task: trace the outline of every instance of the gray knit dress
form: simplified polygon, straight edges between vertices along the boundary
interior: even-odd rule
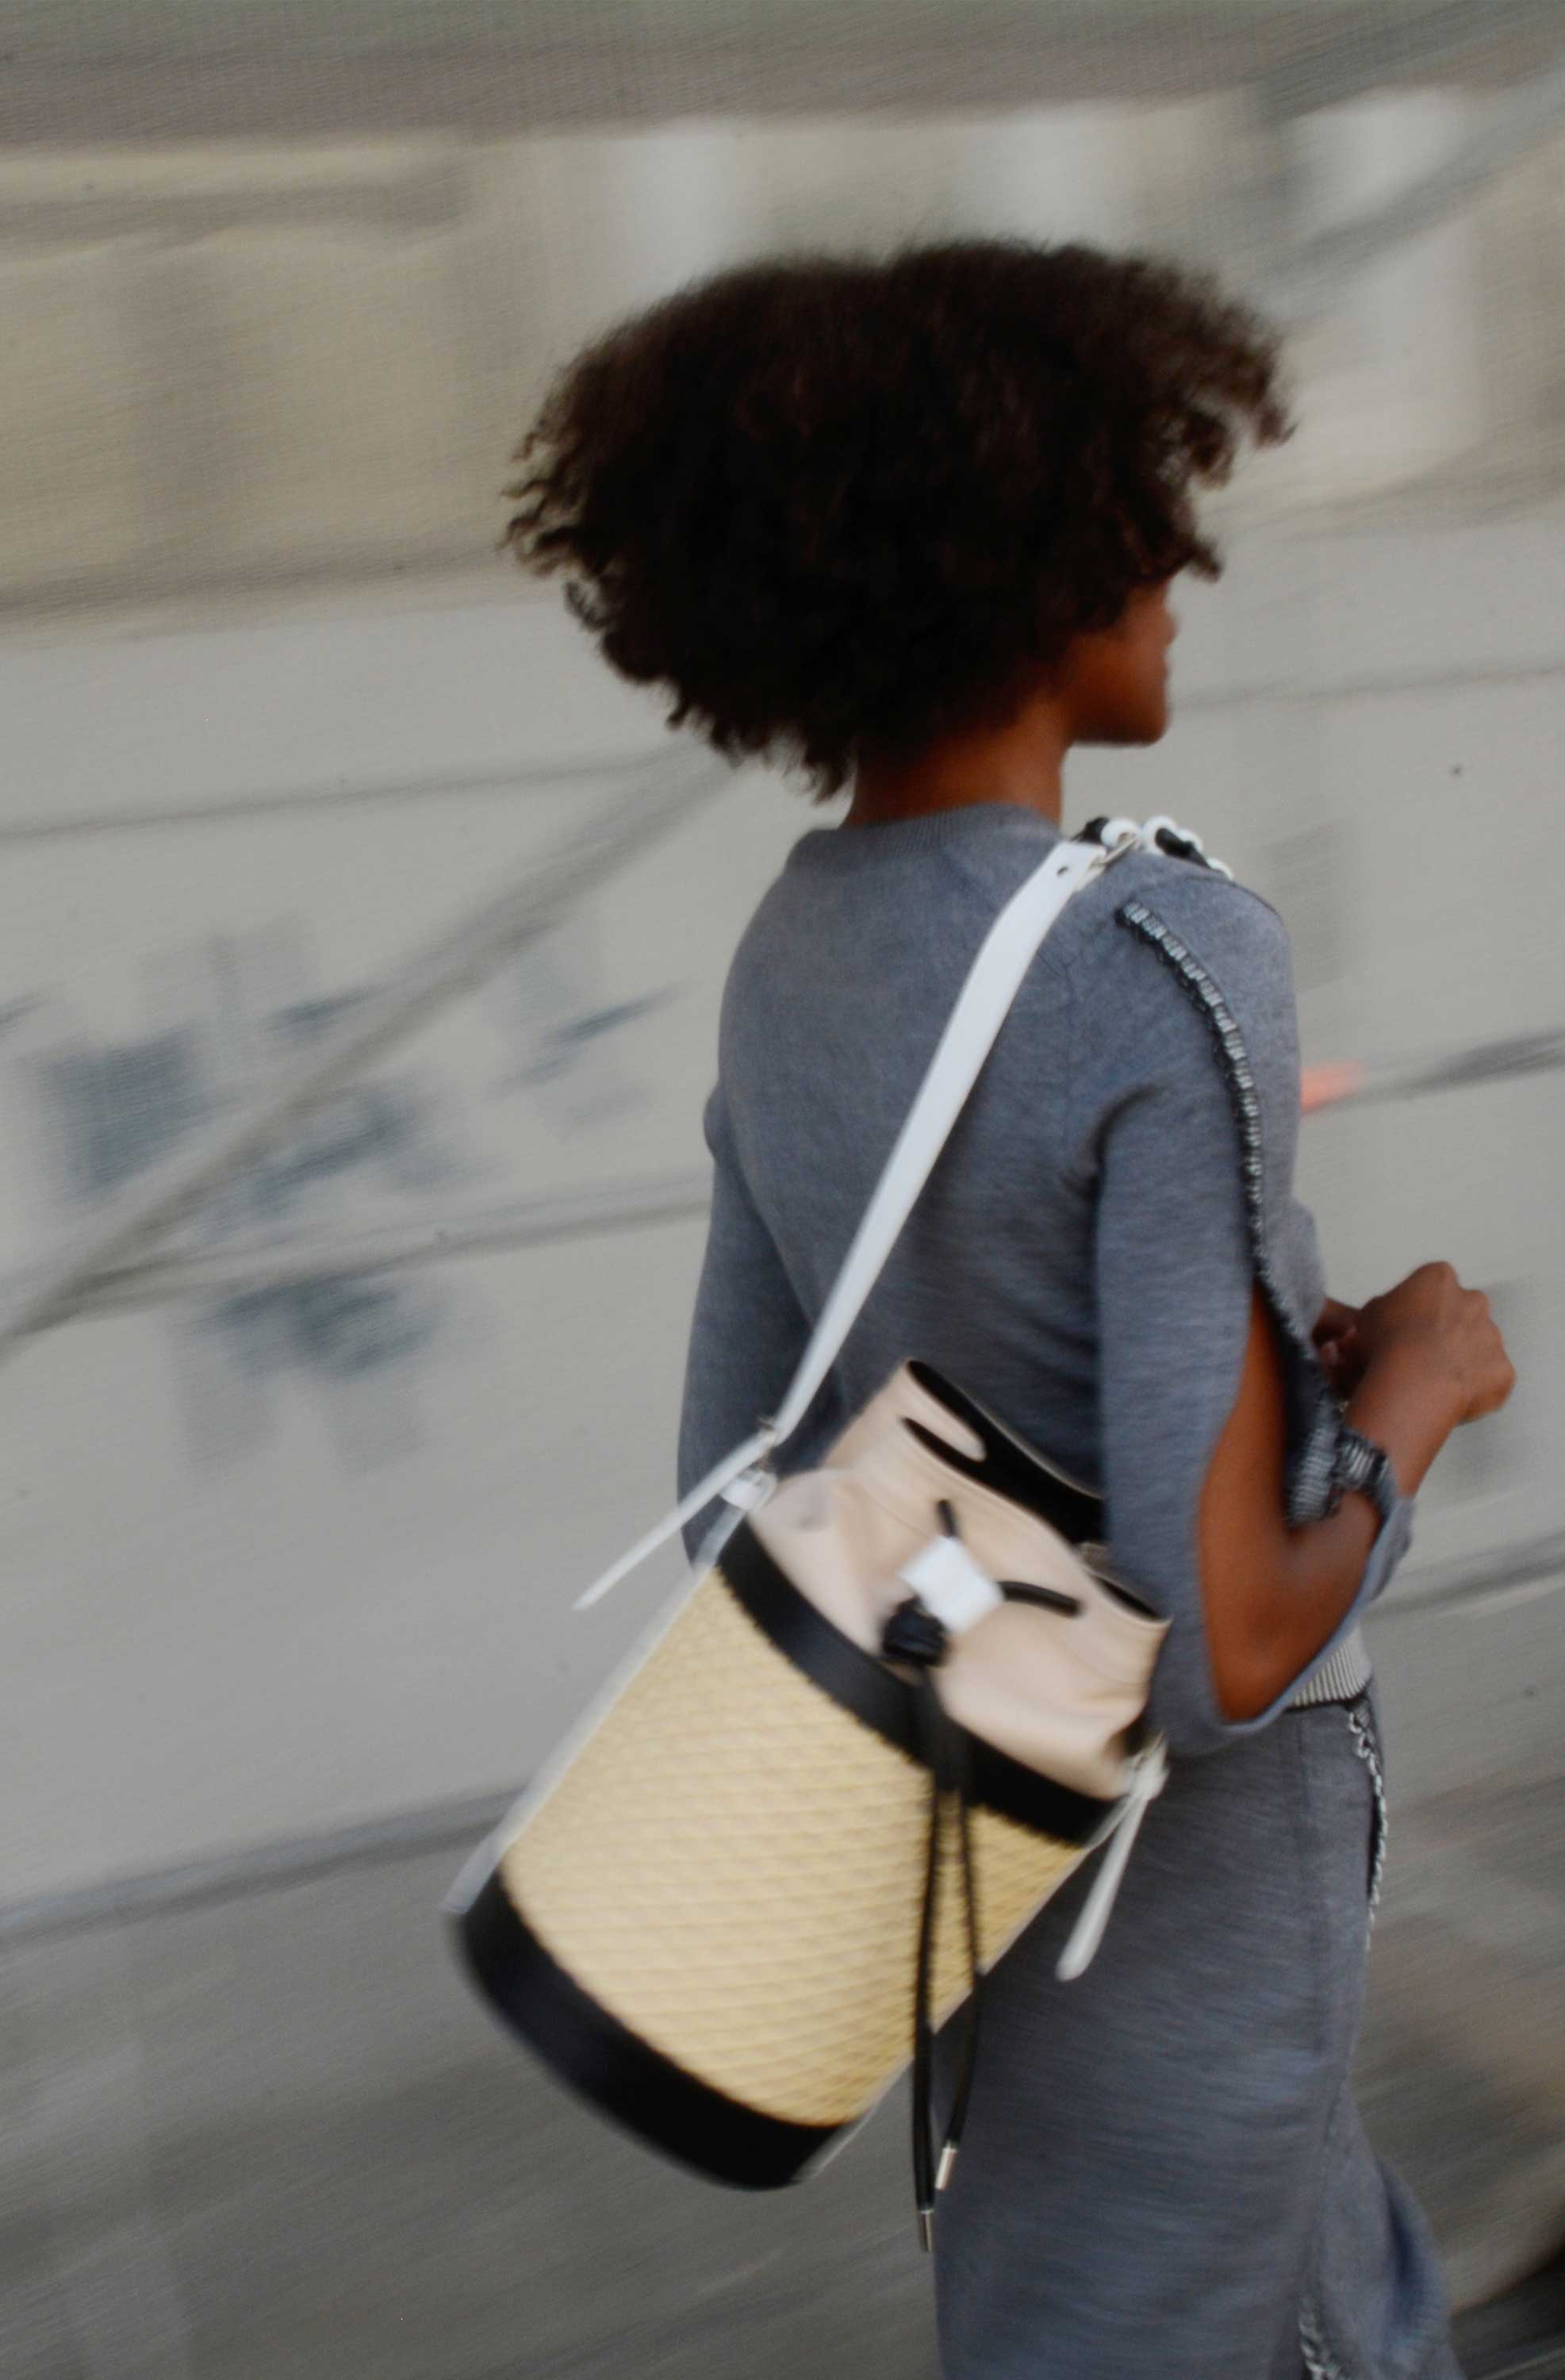
[[[1076,896],[1041,951],[923,1196],[843,1354],[781,1467],[805,1468],[905,1356],[919,1355],[970,1390],[1068,1472],[1105,1492],[1116,1565],[1171,1621],[1151,1701],[1174,1758],[1170,1785],[1148,1815],[1102,1948],[1084,1979],[1061,1985],[1052,1968],[1091,1870],[1047,1907],[990,1978],[965,2145],[936,2222],[937,2302],[947,2380],[1450,2380],[1456,2374],[1438,2267],[1422,2216],[1366,2143],[1348,2085],[1384,1831],[1379,1743],[1356,1614],[1384,1585],[1408,1541],[1407,1507],[1382,1528],[1355,1609],[1320,1658],[1256,1721],[1226,1724],[1214,1700],[1198,1587],[1195,1524],[1201,1483],[1239,1384],[1255,1281],[1277,1319],[1290,1374],[1290,1513],[1297,1521],[1327,1509],[1339,1412],[1308,1343],[1325,1288],[1312,1222],[1292,1196],[1300,1099],[1289,942],[1271,908],[1193,860],[1134,855]],[[1032,812],[1001,803],[802,836],[746,932],[729,975],[707,1132],[716,1166],[710,1232],[690,1344],[680,1454],[682,1486],[696,1480],[778,1402],[988,924],[1058,834]]]

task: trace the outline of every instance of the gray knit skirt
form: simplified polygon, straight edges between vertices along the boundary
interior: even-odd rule
[[[1420,2212],[1367,2143],[1348,2083],[1363,2004],[1367,1938],[1384,1837],[1378,1735],[1372,1696],[1290,1713],[1219,1754],[1179,1764],[1146,1821],[1098,1959],[1079,1982],[1062,1985],[1052,1967],[1089,1878],[1076,1878],[1006,1955],[986,1985],[977,2081],[963,2150],[937,2218],[936,2282],[946,2380],[1459,2380],[1436,2254]]]

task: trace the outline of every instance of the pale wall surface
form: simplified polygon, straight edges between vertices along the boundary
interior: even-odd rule
[[[665,1493],[682,1342],[701,1238],[695,1219],[459,1260],[370,1284],[387,1305],[356,1318],[271,1296],[246,1310],[201,1302],[67,1324],[23,1348],[0,1373],[9,1475],[0,1562],[10,1587],[18,1719],[6,1748],[4,1889],[13,1899],[502,1786],[528,1772],[661,1590],[643,1581],[590,1621],[568,1617],[569,1596]],[[382,979],[433,929],[527,866],[602,795],[548,770],[660,749],[656,710],[617,689],[553,604],[496,601],[309,618],[245,629],[0,648],[0,698],[10,723],[1,943],[9,1246],[39,1255],[77,1167],[81,1213],[159,1123],[150,1082],[104,1057],[170,1038],[209,1086],[242,1078],[261,1020],[283,1006]],[[1519,526],[1244,546],[1221,589],[1187,599],[1181,723],[1154,757],[1083,760],[1073,806],[1171,809],[1284,907],[1295,930],[1308,1055],[1407,1062],[1559,1022],[1557,919],[1565,881],[1550,759],[1565,735],[1565,535],[1538,520]],[[394,1097],[389,1122],[337,1101],[283,1183],[258,1175],[225,1230],[310,1232],[698,1169],[721,971],[746,909],[810,813],[784,788],[751,776],[596,897],[547,956],[431,1025],[376,1075]],[[1442,1562],[1562,1525],[1551,1445],[1561,1426],[1559,1075],[1547,1074],[1319,1117],[1306,1127],[1304,1172],[1341,1294],[1365,1295],[1435,1253],[1502,1293],[1524,1381],[1504,1421],[1456,1446],[1430,1491],[1416,1559]],[[1556,1602],[1496,1617],[1410,1619],[1386,1636],[1391,1679],[1404,1662],[1438,1741],[1410,1713],[1405,1774],[1444,1782],[1449,1760],[1487,1767],[1547,1740],[1558,1711],[1537,1653],[1565,1644]]]

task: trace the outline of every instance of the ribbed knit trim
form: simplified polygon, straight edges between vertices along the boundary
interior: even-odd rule
[[[1356,1626],[1297,1694],[1292,1697],[1288,1707],[1298,1708],[1351,1700],[1367,1687],[1374,1673],[1361,1631]]]

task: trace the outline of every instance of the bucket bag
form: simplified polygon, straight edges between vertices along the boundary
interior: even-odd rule
[[[1100,1863],[1058,1968],[1079,1976],[1096,1949],[1142,1815],[1166,1777],[1165,1751],[1143,1715],[1165,1623],[1115,1577],[1099,1497],[1044,1458],[960,1385],[910,1354],[815,1467],[779,1477],[777,1461],[828,1374],[938,1156],[1043,939],[1074,895],[1131,849],[1202,850],[1169,820],[1111,820],[1057,844],[992,922],[792,1382],[771,1415],[579,1599],[589,1605],[716,1500],[722,1509],[684,1585],[624,1670],[460,1876],[447,1904],[462,1958],[481,1997],[559,2077],[649,2144],[719,2180],[760,2189],[803,2179],[865,2118],[912,2060],[915,2188],[922,2239],[958,2148],[972,2075],[984,1972],[1084,1861]],[[931,2116],[933,2032],[960,2010],[964,2022],[953,2101],[939,2140]]]

